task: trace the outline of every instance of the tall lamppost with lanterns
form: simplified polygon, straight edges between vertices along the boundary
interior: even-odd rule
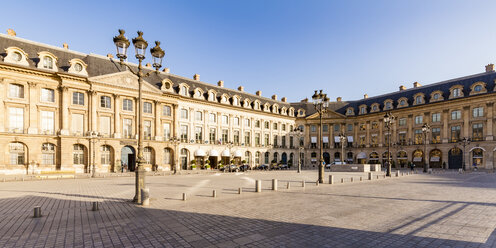
[[[341,153],[340,160],[341,164],[345,164],[344,161],[344,143],[346,140],[346,136],[342,133],[340,133],[339,136],[340,141],[341,145]]]
[[[135,57],[139,62],[136,72],[132,66],[128,65],[126,61],[127,57],[127,49],[130,45],[129,40],[124,36],[125,31],[121,29],[119,31],[119,35],[112,38],[117,49],[117,56],[120,60],[120,65],[126,67],[130,72],[138,77],[139,90],[137,114],[138,118],[138,153],[137,162],[138,166],[135,171],[136,177],[135,186],[136,192],[133,201],[140,204],[141,202],[141,189],[145,188],[145,174],[146,172],[143,165],[145,163],[143,153],[143,123],[142,114],[143,110],[142,99],[143,78],[150,76],[153,73],[158,73],[162,65],[162,60],[165,54],[165,53],[160,47],[160,41],[155,42],[156,46],[150,49],[150,52],[153,58],[153,66],[156,71],[149,71],[145,73],[143,69],[142,62],[145,58],[146,50],[148,46],[147,41],[143,39],[143,32],[138,31],[138,37],[131,39],[135,48]]]
[[[319,183],[323,183],[324,168],[323,150],[323,146],[322,125],[323,127],[322,120],[323,114],[327,112],[329,105],[329,99],[326,94],[323,93],[321,89],[319,93],[316,89],[315,92],[313,96],[312,97],[315,109],[319,114],[320,125],[319,128],[319,137],[320,157],[319,166],[318,181]]]
[[[429,133],[430,129],[430,125],[426,123],[424,123],[421,130],[424,135],[424,167],[423,172],[426,173],[429,171],[429,164],[428,157],[426,153],[427,139],[427,134]]]
[[[304,148],[301,144],[300,141],[301,137],[303,137],[304,133],[304,132],[301,128],[297,127],[298,128],[294,128],[290,133],[290,135],[295,136],[296,136],[297,140],[296,143],[297,141],[298,147],[297,145],[298,155],[298,163],[297,172],[300,173],[301,173],[301,153]]]
[[[464,171],[466,170],[465,153],[466,146],[470,144],[471,140],[472,139],[468,138],[465,137],[459,141],[459,145],[463,147],[463,153],[462,158],[463,160],[462,167]]]
[[[178,172],[179,168],[179,152],[178,147],[181,142],[180,138],[179,138],[175,136],[173,137],[172,137],[167,141],[171,144],[174,145],[174,161],[173,170],[175,175]]]
[[[385,126],[389,133],[387,145],[387,169],[386,176],[390,177],[391,175],[391,151],[390,153],[391,141],[392,135],[391,130],[395,122],[395,116],[393,116],[391,112],[387,112],[383,119]]]

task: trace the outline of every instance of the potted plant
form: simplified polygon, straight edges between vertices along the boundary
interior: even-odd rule
[[[206,169],[210,169],[211,168],[210,164],[210,160],[207,159],[205,162],[205,167]]]
[[[196,169],[196,161],[194,158],[191,162],[191,167],[193,170]]]

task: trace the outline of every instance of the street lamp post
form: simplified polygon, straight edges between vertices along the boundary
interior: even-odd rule
[[[91,177],[95,178],[96,169],[95,160],[96,148],[96,144],[99,140],[98,141],[99,136],[98,132],[94,131],[90,133],[90,141],[92,145],[92,162]]]
[[[176,174],[178,170],[179,160],[179,155],[178,147],[181,141],[180,140],[178,137],[174,136],[169,139],[169,143],[173,144],[174,146],[174,164],[173,171],[174,169],[174,174]]]
[[[153,58],[153,66],[156,70],[144,73],[143,69],[142,62],[145,59],[146,49],[148,45],[147,41],[142,38],[143,32],[138,31],[138,37],[131,39],[135,48],[135,56],[139,63],[136,71],[124,61],[127,59],[127,49],[130,44],[129,40],[124,35],[125,31],[121,29],[119,31],[119,35],[112,38],[117,49],[117,56],[120,60],[120,65],[128,68],[130,72],[138,77],[139,91],[137,115],[138,117],[138,153],[137,162],[138,166],[135,171],[136,177],[135,187],[136,189],[135,195],[133,201],[139,204],[141,203],[141,191],[145,186],[145,170],[143,166],[144,162],[143,151],[143,123],[142,114],[143,110],[142,103],[142,92],[143,78],[150,76],[153,72],[157,73],[162,65],[161,63],[165,53],[160,47],[160,41],[155,42],[156,46],[150,49],[150,52]]]
[[[232,153],[232,151],[231,151],[234,146],[234,142],[228,141],[230,142],[226,142],[226,145],[229,151],[229,159],[228,164],[229,168],[229,172],[231,172],[231,164],[234,164],[230,162],[234,160],[234,155]],[[225,173],[225,168],[224,171]]]
[[[388,139],[387,156],[387,169],[386,176],[390,177],[391,175],[391,154],[390,150],[391,144],[391,136],[392,138],[391,131],[392,127],[395,121],[396,116],[393,116],[391,112],[387,112],[383,119],[384,121],[385,127],[387,128],[389,135]]]
[[[423,172],[425,173],[429,171],[429,168],[428,157],[426,153],[427,139],[427,135],[430,130],[430,128],[429,124],[425,123],[424,124],[422,127],[422,131],[424,135],[424,167]]]
[[[304,134],[302,129],[298,127],[293,130],[292,131],[290,134],[297,137],[298,149],[298,162],[297,173],[301,173],[301,150],[305,149],[303,148],[305,147],[301,146],[300,140],[303,136]]]
[[[326,94],[323,93],[321,89],[319,93],[318,94],[316,89],[315,92],[312,98],[314,101],[314,106],[316,110],[319,114],[320,126],[319,130],[320,142],[320,157],[319,166],[318,181],[319,183],[323,183],[324,168],[323,161],[324,163],[323,156],[323,150],[322,123],[322,118],[323,114],[328,111],[327,110],[329,105],[329,99]]]
[[[342,132],[341,134],[340,132],[339,137],[341,144],[341,157],[340,159],[342,164],[344,164],[344,142],[346,141],[346,137]]]
[[[465,150],[466,146],[470,144],[471,140],[472,139],[468,138],[465,137],[459,141],[460,146],[463,146],[463,157],[462,155],[463,163],[463,169],[465,172],[466,168],[465,155]]]

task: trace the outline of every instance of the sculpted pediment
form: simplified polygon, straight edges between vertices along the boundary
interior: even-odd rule
[[[125,72],[121,72],[93,77],[89,78],[89,81],[105,85],[115,86],[130,89],[139,90],[138,77],[128,71],[123,71]],[[162,93],[158,88],[156,88],[145,80],[143,80],[143,91],[154,93]]]

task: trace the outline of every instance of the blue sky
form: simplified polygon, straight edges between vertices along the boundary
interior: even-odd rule
[[[269,97],[274,94],[288,97],[288,101],[298,101],[313,94],[313,89],[323,89],[333,99],[340,96],[345,100],[358,100],[366,93],[370,96],[396,91],[401,84],[411,88],[414,81],[426,84],[482,72],[486,64],[496,62],[496,42],[495,19],[496,1],[460,0],[375,1],[265,0],[235,1],[231,0],[173,1],[29,1],[17,0],[1,3],[4,10],[0,18],[0,31],[5,32],[7,28],[13,28],[19,37],[59,46],[66,41],[73,50],[89,53],[106,54],[116,52],[111,39],[120,27],[125,29],[129,38],[134,38],[136,30],[142,30],[151,47],[154,40],[160,40],[166,53],[164,64],[174,74],[189,77],[196,73],[201,74],[201,80],[212,84],[223,79],[226,87],[233,88],[243,85],[248,92],[262,91],[264,96]]]

